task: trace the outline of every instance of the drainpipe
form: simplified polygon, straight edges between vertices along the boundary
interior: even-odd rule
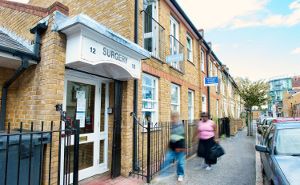
[[[135,170],[139,169],[138,168],[137,148],[137,120],[136,120],[133,115],[133,169]],[[139,3],[138,5],[138,0],[135,0],[134,19],[134,41],[137,45],[138,43],[138,9]],[[133,100],[133,112],[137,117],[138,97],[138,81],[136,78],[134,81]]]
[[[39,23],[39,24],[30,30],[30,32],[35,34],[35,38],[34,51],[33,53],[27,53],[16,50],[15,50],[8,48],[0,48],[3,51],[13,55],[21,58],[21,64],[20,66],[13,75],[10,79],[5,82],[2,89],[1,106],[0,126],[0,130],[4,130],[5,128],[6,111],[7,95],[8,89],[15,80],[29,67],[29,59],[34,60],[38,62],[40,61],[40,53],[41,39],[41,35],[47,28],[47,27],[46,23]]]
[[[1,126],[0,130],[4,130],[5,121],[6,113],[6,109],[7,95],[8,89],[13,82],[28,68],[29,64],[28,59],[23,57],[21,62],[22,62],[20,66],[16,71],[12,77],[4,83],[2,90],[2,94],[1,109],[1,116],[0,123],[1,121]]]
[[[211,48],[209,45],[208,50],[208,52],[206,52],[206,72],[207,72],[206,76],[209,77],[209,57],[211,53]],[[207,86],[207,96],[208,112],[209,117],[210,115],[210,111],[211,113],[210,108],[210,86]]]

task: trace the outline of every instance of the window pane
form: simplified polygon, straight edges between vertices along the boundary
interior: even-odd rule
[[[154,109],[155,107],[155,103],[151,102],[143,101],[143,109]]]
[[[155,100],[154,95],[154,89],[150,87],[143,87],[143,93],[142,91],[143,97],[143,99],[151,100]]]
[[[149,5],[148,6],[145,11],[144,18],[144,33],[148,33],[152,32],[152,6],[151,4]]]
[[[147,122],[148,121],[154,122],[153,121],[153,113],[149,111],[145,111],[144,113],[143,111],[143,120]]]
[[[174,112],[179,112],[179,110],[177,109],[179,109],[178,105],[171,105],[171,111]]]
[[[171,102],[175,104],[178,104],[178,87],[177,87],[173,85],[172,84],[171,93]]]
[[[153,83],[153,79],[146,75],[143,75],[143,85],[152,86],[153,86],[152,81]]]
[[[191,106],[192,106],[192,92],[188,92],[188,105]]]
[[[152,44],[152,38],[145,38],[144,41],[144,48],[149,51],[152,52],[153,51]]]
[[[66,109],[67,115],[71,120],[71,124],[75,123],[76,119],[80,121],[80,127],[81,125],[80,132],[81,134],[88,133],[93,133],[94,131],[94,117],[95,95],[95,86],[93,85],[85,84],[77,82],[68,81],[67,84],[67,102]]]

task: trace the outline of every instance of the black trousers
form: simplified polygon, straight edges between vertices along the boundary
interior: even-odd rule
[[[217,163],[217,159],[213,159],[209,158],[210,150],[211,152],[211,147],[215,145],[216,143],[214,139],[214,137],[204,140],[205,139],[199,139],[198,150],[198,156],[203,158],[205,159],[205,163],[209,165],[215,164]]]

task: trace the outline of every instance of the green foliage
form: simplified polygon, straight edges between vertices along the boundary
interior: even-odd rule
[[[261,107],[261,106],[266,104],[268,102],[269,98],[268,96],[269,84],[263,81],[259,81],[251,82],[249,79],[245,78],[239,78],[236,80],[239,87],[239,93],[244,102],[244,105],[246,109],[252,110],[252,107],[255,106]]]

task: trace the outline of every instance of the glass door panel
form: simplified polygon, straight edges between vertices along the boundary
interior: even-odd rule
[[[80,124],[80,134],[94,133],[94,119],[95,109],[94,111],[95,105],[95,86],[93,85],[85,84],[78,82],[68,81],[67,84],[67,100],[66,111],[68,118],[71,120],[71,124],[75,125],[74,124],[76,120],[79,120]]]

